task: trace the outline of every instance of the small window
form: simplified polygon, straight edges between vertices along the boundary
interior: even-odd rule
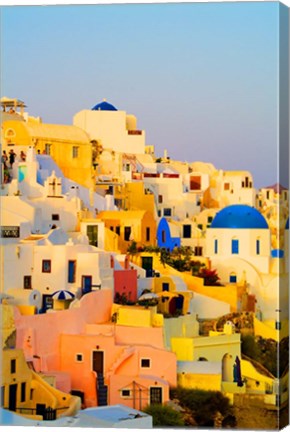
[[[224,183],[224,190],[230,190],[230,183]]]
[[[199,224],[197,225],[198,229],[203,230],[203,224]]]
[[[158,210],[158,217],[161,217],[161,210]]]
[[[10,363],[10,372],[11,374],[16,373],[16,359],[12,359]]]
[[[191,238],[191,225],[183,225],[183,238]]]
[[[24,382],[22,383],[21,384],[21,402],[25,402],[26,398],[26,383]]]
[[[199,176],[190,176],[190,190],[201,190],[201,177]]]
[[[130,391],[129,389],[123,389],[121,392],[122,397],[130,397],[131,392]]]
[[[72,151],[72,157],[74,158],[78,158],[79,154],[79,147],[77,146],[73,146]]]
[[[211,224],[213,220],[213,217],[212,216],[208,216],[208,218],[207,219],[209,224]]]
[[[197,256],[202,256],[202,254],[203,248],[200,246],[196,246],[194,249],[194,255]]]
[[[260,255],[260,241],[258,238],[256,241],[256,254],[259,255]]]
[[[76,360],[76,362],[83,362],[83,354],[77,353],[79,354],[76,354],[75,358]]]
[[[230,275],[229,282],[232,283],[236,283],[237,281],[237,277],[235,273],[231,273]]]
[[[120,235],[120,226],[117,226],[116,229],[116,234]]]
[[[24,276],[24,289],[32,289],[32,277],[27,275],[28,276]]]
[[[270,191],[267,191],[266,194],[266,198],[269,199],[270,199]]]
[[[218,252],[218,241],[216,238],[214,241],[214,253],[217,254]]]
[[[57,221],[59,221],[60,217],[59,218],[59,214],[52,214],[52,220]]]
[[[114,226],[110,226],[110,230],[114,232]]]
[[[49,144],[45,144],[45,153],[46,155],[50,155],[51,153],[51,145]]]
[[[125,227],[124,230],[124,239],[125,241],[129,241],[130,239],[131,231],[131,227]]]
[[[245,182],[243,180],[242,182],[242,188],[246,187],[245,186]]]
[[[162,230],[161,234],[162,240],[163,245],[166,241],[166,235],[165,230]]]
[[[159,204],[163,203],[163,196],[162,195],[158,195],[158,203],[161,203]]]
[[[169,291],[169,283],[164,283],[166,282],[162,283],[162,291]]]
[[[150,359],[146,359],[144,358],[142,359],[141,360],[141,367],[144,368],[150,368]]]
[[[146,241],[149,242],[150,240],[150,227],[146,227]]]
[[[171,209],[172,208],[164,208],[163,211],[163,215],[166,216],[171,216],[171,212],[172,214]]]
[[[51,260],[42,260],[42,272],[45,273],[51,273]]]
[[[126,171],[129,172],[130,170],[130,164],[126,164]]]

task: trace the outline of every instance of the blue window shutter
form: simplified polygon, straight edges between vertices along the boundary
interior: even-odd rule
[[[233,239],[232,242],[232,254],[239,254],[239,240],[235,239]]]

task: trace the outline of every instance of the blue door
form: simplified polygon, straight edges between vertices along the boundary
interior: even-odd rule
[[[92,291],[92,276],[82,276],[82,290],[83,294],[84,294],[88,293]]]
[[[74,283],[75,281],[75,279],[76,261],[69,261],[68,266],[68,282],[70,283]]]

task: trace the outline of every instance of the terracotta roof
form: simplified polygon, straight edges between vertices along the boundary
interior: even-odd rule
[[[273,189],[275,193],[277,193],[281,194],[282,190],[283,191],[288,189],[286,188],[282,185],[280,183],[276,183],[276,184],[269,186],[268,186],[262,189]]]

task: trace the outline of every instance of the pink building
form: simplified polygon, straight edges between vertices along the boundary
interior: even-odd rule
[[[157,348],[147,345],[122,345],[116,343],[113,325],[110,329],[104,327],[104,333],[75,335],[66,334],[61,336],[60,348],[61,362],[61,369],[71,374],[72,382],[72,387],[74,394],[84,395],[86,406],[122,404],[133,408],[140,409],[153,402],[162,403],[169,400],[169,385],[176,386],[176,355],[161,348]],[[140,344],[142,334],[144,329],[140,329]],[[130,332],[128,326],[125,331]]]
[[[17,331],[16,347],[24,350],[26,360],[32,362],[36,371],[54,373],[57,377],[57,385],[60,390],[71,391],[75,394],[81,396],[86,406],[104,405],[121,403],[130,407],[139,409],[151,402],[158,402],[162,403],[169,400],[169,387],[176,385],[177,374],[176,365],[176,355],[164,349],[162,327],[132,327],[113,324],[111,320],[112,302],[112,290],[100,290],[86,295],[72,308],[66,310],[37,315],[22,316],[15,307],[15,323]]]

